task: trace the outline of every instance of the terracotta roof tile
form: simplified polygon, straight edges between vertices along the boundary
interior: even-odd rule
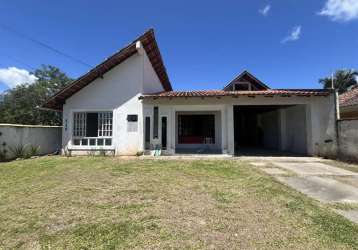
[[[358,105],[358,86],[356,86],[356,87],[340,95],[339,98],[340,106],[344,107],[345,106],[349,106]]]
[[[209,97],[236,96],[255,96],[259,95],[264,96],[278,96],[276,95],[285,96],[289,96],[293,95],[298,96],[327,96],[330,94],[330,90],[319,89],[269,89],[271,90],[251,91],[232,91],[216,90],[180,91],[174,91],[146,94],[142,95],[141,98],[163,98],[168,97],[166,98],[179,97]]]

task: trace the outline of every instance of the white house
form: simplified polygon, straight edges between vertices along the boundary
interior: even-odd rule
[[[336,113],[334,93],[328,90],[308,89],[304,90],[284,89],[271,89],[247,71],[242,73],[221,90],[205,91],[173,91],[155,38],[153,30],[149,30],[131,43],[79,78],[55,95],[45,104],[44,108],[63,111],[63,136],[62,140],[63,150],[79,153],[88,151],[109,150],[113,151],[118,155],[134,155],[140,152],[148,153],[160,148],[163,154],[188,153],[202,153],[239,154],[247,149],[266,148],[308,155],[334,155],[336,151]]]

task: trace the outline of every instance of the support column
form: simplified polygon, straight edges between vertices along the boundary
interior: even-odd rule
[[[285,151],[286,149],[286,143],[287,145],[286,136],[286,110],[281,108],[280,110],[279,108],[279,118],[280,132],[280,136],[279,147],[280,151]]]
[[[306,125],[306,151],[307,155],[314,155],[314,149],[312,133],[312,123],[311,110],[311,106],[312,105],[309,104],[305,105]]]
[[[227,117],[226,115],[227,123],[227,127],[226,125],[227,133],[227,144],[228,146],[227,153],[233,155],[235,154],[235,150],[234,133],[234,111],[232,103],[226,106],[226,111]]]
[[[177,134],[176,127],[176,112],[174,108],[171,108],[171,112],[170,110],[171,116],[171,147],[172,154],[175,154],[176,146],[176,132]]]
[[[223,154],[227,154],[227,117],[227,112],[226,107],[222,107],[220,111],[220,115],[221,121],[220,119],[220,124],[221,132],[220,130],[221,136],[221,151]]]

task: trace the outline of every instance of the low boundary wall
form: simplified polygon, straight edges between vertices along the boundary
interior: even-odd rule
[[[13,149],[23,146],[26,147],[38,147],[37,155],[44,155],[53,153],[60,152],[61,146],[61,139],[62,127],[58,126],[51,126],[29,125],[7,124],[0,124],[0,149],[1,151],[5,150],[7,159],[10,159],[14,157]]]
[[[338,123],[338,157],[344,160],[347,160],[358,161],[358,119],[349,119],[345,120],[339,120]]]

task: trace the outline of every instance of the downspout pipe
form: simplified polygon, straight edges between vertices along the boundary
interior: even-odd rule
[[[335,101],[336,117],[337,122],[339,119],[340,121],[340,106],[339,99],[339,95],[337,90],[334,90],[335,98],[334,97]]]
[[[332,92],[334,96],[335,114],[335,124],[336,142],[337,147],[336,150],[336,157],[340,156],[339,155],[339,149],[340,145],[339,140],[340,136],[339,135],[339,127],[340,115],[339,98],[338,90],[334,89],[332,89]]]

